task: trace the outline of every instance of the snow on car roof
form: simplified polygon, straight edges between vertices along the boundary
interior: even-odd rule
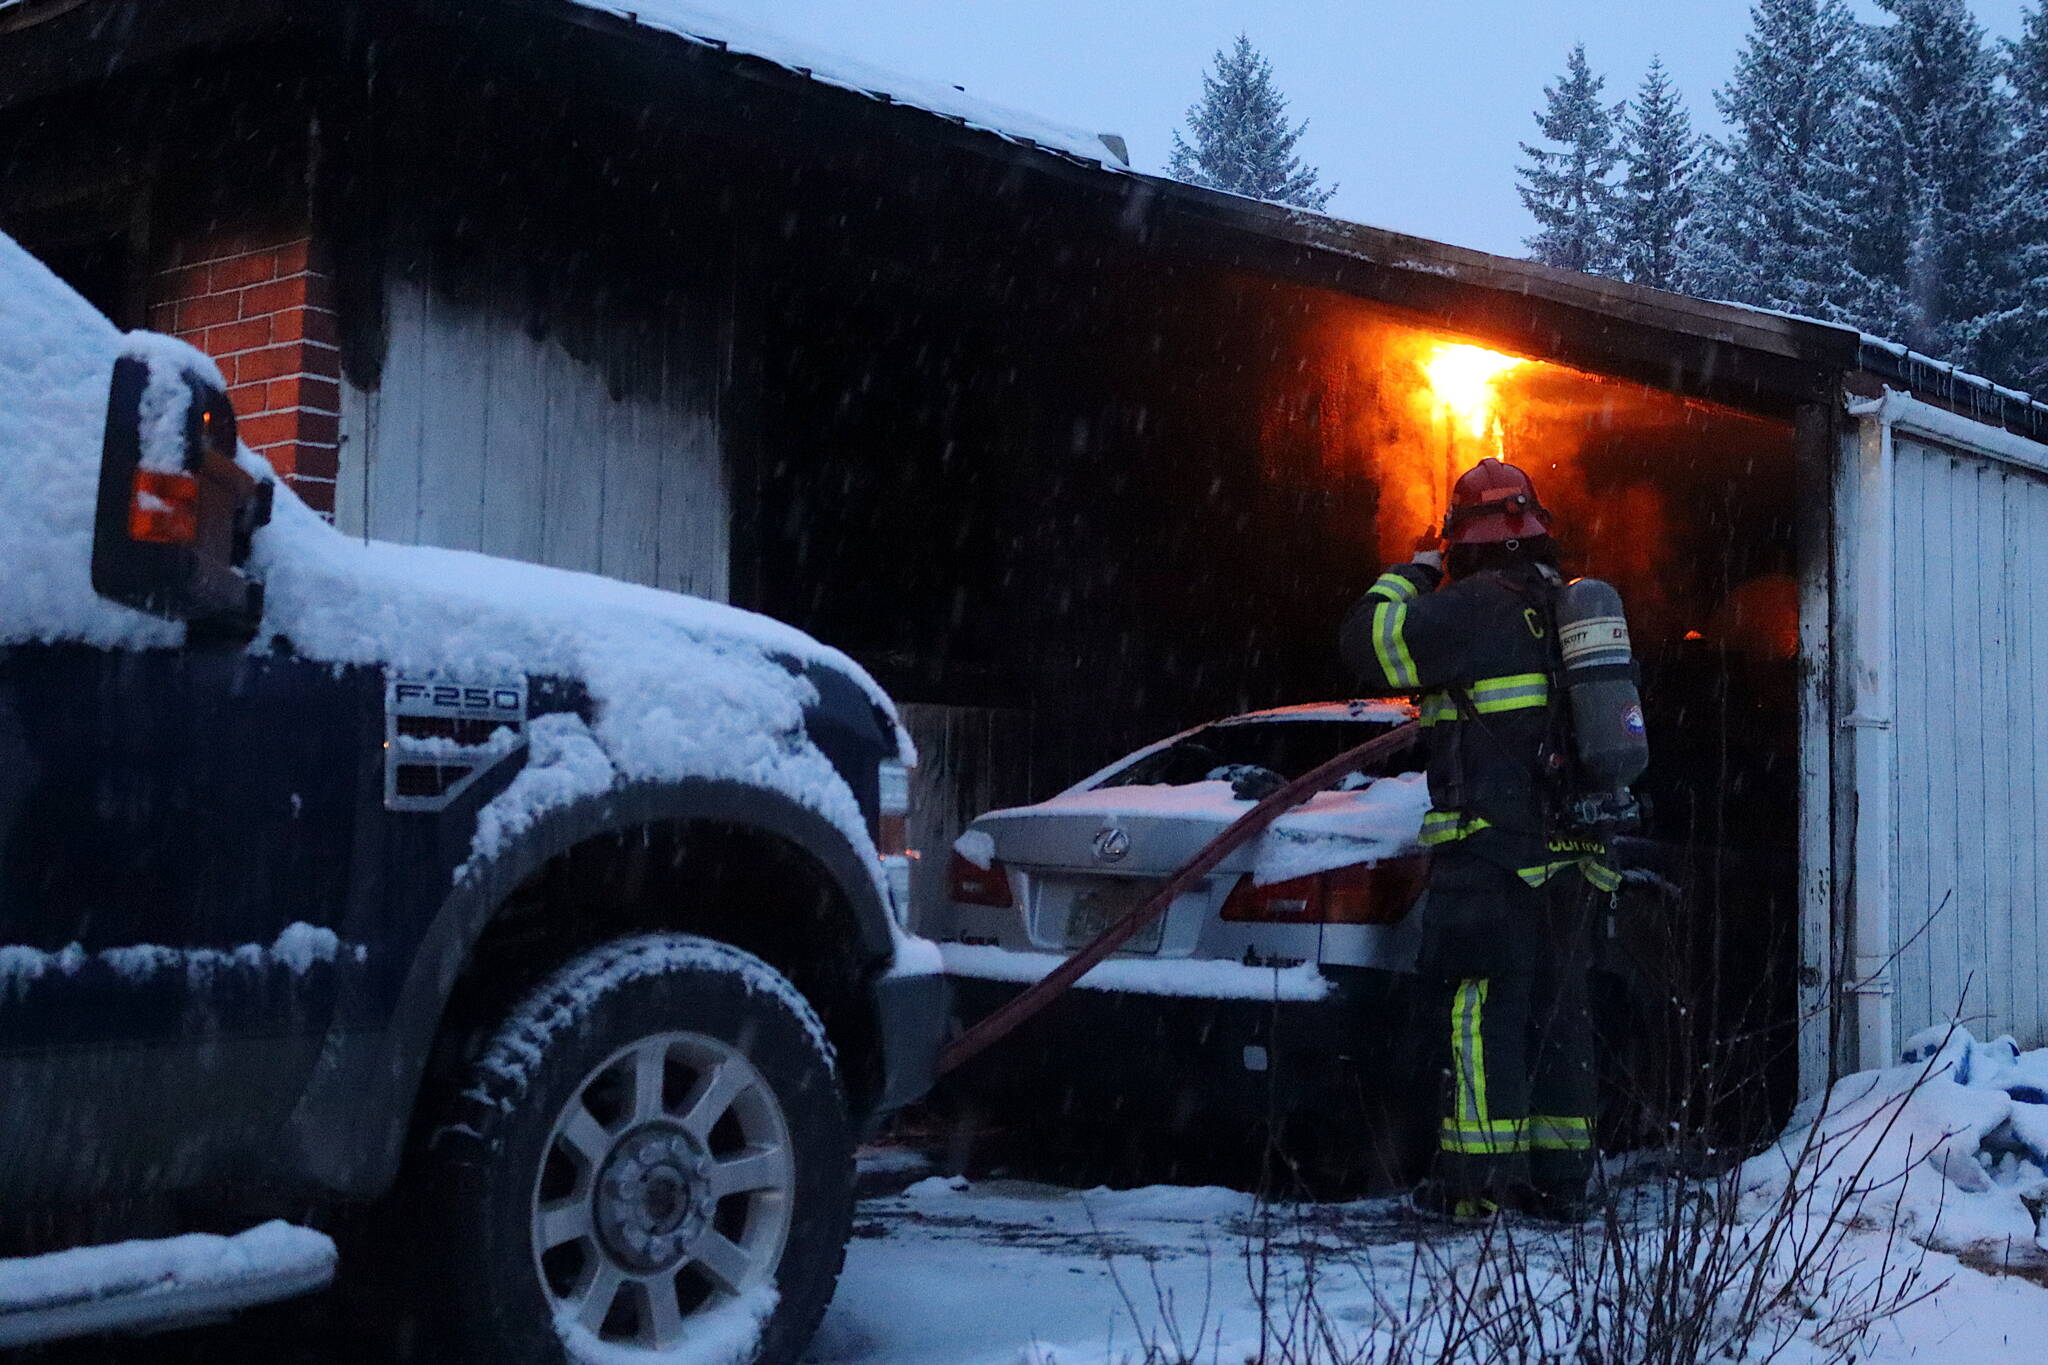
[[[630,4],[602,0],[575,0],[577,4],[714,49],[765,60],[808,79],[888,102],[906,105],[976,130],[988,132],[1017,143],[1058,152],[1115,169],[1130,165],[1122,140],[1114,134],[1093,133],[969,96],[958,85],[900,75],[823,49],[710,6],[679,0],[630,0]]]

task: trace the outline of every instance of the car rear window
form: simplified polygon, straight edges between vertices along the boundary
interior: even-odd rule
[[[1099,786],[1182,785],[1203,781],[1219,769],[1241,764],[1266,768],[1292,780],[1352,748],[1391,730],[1398,722],[1376,720],[1270,720],[1207,726],[1107,777]],[[1384,776],[1414,768],[1414,755],[1402,752],[1365,770],[1371,776]]]

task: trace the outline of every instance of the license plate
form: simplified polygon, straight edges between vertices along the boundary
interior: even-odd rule
[[[1071,902],[1066,925],[1066,943],[1069,948],[1078,948],[1090,942],[1108,927],[1135,909],[1159,889],[1161,883],[1145,881],[1133,882],[1119,881],[1077,888]],[[1124,943],[1118,951],[1140,953],[1157,953],[1162,943],[1165,915],[1161,914]]]

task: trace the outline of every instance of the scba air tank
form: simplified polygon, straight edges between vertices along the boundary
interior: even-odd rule
[[[1565,585],[1557,600],[1557,622],[1564,683],[1570,699],[1574,749],[1578,763],[1578,785],[1589,794],[1623,793],[1644,773],[1649,757],[1646,726],[1635,676],[1629,634],[1619,593],[1605,581],[1583,578]]]

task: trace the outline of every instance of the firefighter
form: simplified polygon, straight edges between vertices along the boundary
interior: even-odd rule
[[[1562,834],[1550,772],[1559,762],[1553,602],[1561,582],[1551,520],[1526,473],[1488,457],[1456,481],[1440,539],[1427,535],[1412,561],[1383,572],[1343,623],[1340,639],[1346,660],[1371,691],[1419,693],[1431,802],[1421,839],[1432,851],[1420,967],[1440,987],[1429,1025],[1451,1043],[1435,1168],[1413,1195],[1418,1209],[1458,1217],[1484,1216],[1504,1206],[1565,1221],[1581,1217],[1592,1167],[1596,1091],[1588,997],[1593,893],[1619,889],[1599,841]]]

